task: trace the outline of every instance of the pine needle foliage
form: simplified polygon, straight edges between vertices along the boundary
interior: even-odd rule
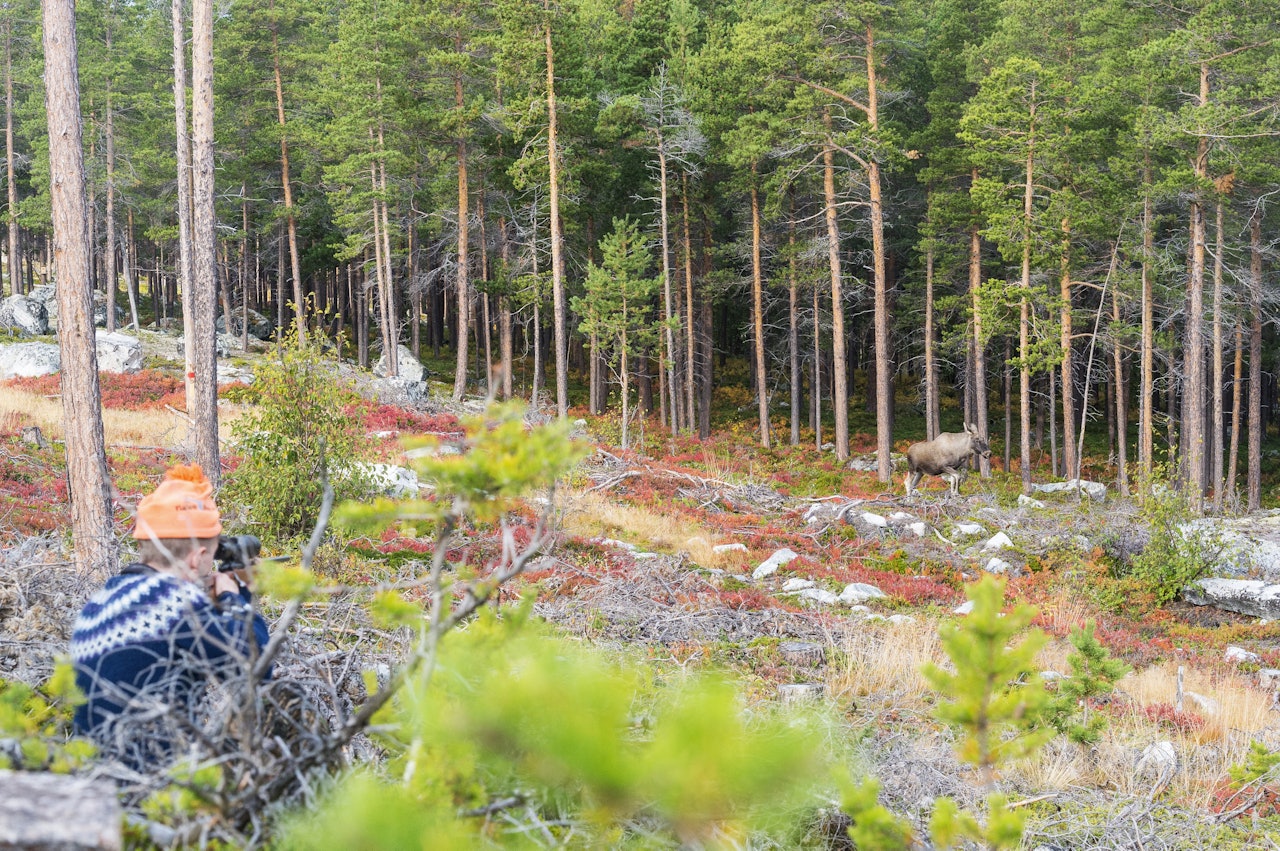
[[[1122,661],[1111,657],[1106,648],[1095,636],[1096,623],[1090,619],[1083,628],[1077,626],[1071,630],[1069,641],[1076,650],[1067,657],[1071,672],[1070,677],[1059,681],[1056,694],[1048,706],[1046,716],[1053,728],[1079,745],[1089,745],[1097,741],[1106,725],[1106,717],[1090,710],[1090,700],[1110,693],[1117,681],[1129,672],[1129,666]]]
[[[1004,582],[990,575],[966,589],[974,610],[961,621],[945,624],[940,631],[942,643],[953,669],[949,671],[928,662],[922,669],[923,676],[943,696],[934,715],[958,730],[957,753],[962,760],[979,768],[984,788],[993,789],[999,766],[1031,755],[1040,748],[1053,732],[1041,725],[1048,699],[1033,662],[1047,639],[1040,630],[1031,630],[1018,641],[1036,613],[1033,607],[1021,604],[1004,613]],[[960,810],[952,799],[940,798],[929,825],[934,844],[948,849],[963,841],[977,842],[990,849],[1011,849],[1019,846],[1023,829],[1022,813],[1009,808],[1005,796],[994,792],[986,798],[987,819],[984,825],[975,815]]]
[[[233,423],[232,435],[241,463],[229,474],[220,494],[227,506],[239,506],[247,513],[249,530],[269,544],[285,545],[297,542],[310,532],[320,512],[326,479],[333,485],[337,499],[359,499],[368,495],[371,484],[359,471],[364,435],[360,421],[347,415],[346,408],[359,398],[353,389],[336,377],[317,344],[300,341],[293,332],[281,344],[277,358],[263,361],[256,369],[254,384],[255,410]]]

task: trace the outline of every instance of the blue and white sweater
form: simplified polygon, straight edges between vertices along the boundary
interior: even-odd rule
[[[250,591],[244,587],[239,595],[225,591],[215,605],[198,585],[156,571],[145,564],[132,564],[110,579],[85,605],[74,624],[71,647],[78,685],[88,701],[75,711],[76,729],[107,745],[117,721],[128,725],[131,713],[138,717],[175,711],[186,712],[197,690],[212,677],[224,678],[244,669],[270,639],[264,619],[252,611]]]

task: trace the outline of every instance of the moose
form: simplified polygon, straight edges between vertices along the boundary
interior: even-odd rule
[[[906,496],[910,497],[924,475],[937,475],[948,481],[951,493],[958,495],[959,484],[971,455],[976,454],[983,458],[990,458],[991,452],[987,440],[978,434],[977,426],[966,423],[964,433],[942,433],[932,440],[913,444],[907,449],[908,471],[906,478]]]

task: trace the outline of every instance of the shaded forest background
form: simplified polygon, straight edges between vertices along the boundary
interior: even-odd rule
[[[1261,442],[1277,402],[1270,355],[1280,75],[1271,5],[1250,0],[1170,6],[1146,2],[695,2],[691,0],[299,3],[294,1],[218,5],[213,28],[218,311],[238,317],[253,309],[300,334],[342,338],[362,365],[401,342],[438,369],[451,363],[456,396],[494,380],[500,395],[548,393],[563,417],[572,402],[598,412],[631,399],[673,431],[710,432],[712,386],[745,383],[738,415],[761,442],[808,442],[849,458],[850,412],[864,406],[877,434],[877,474],[888,482],[894,442],[971,422],[992,436],[1029,491],[1035,450],[1048,442],[1049,474],[1079,477],[1084,432],[1107,433],[1107,460],[1122,489],[1170,461],[1198,500],[1261,505]],[[175,143],[172,20],[164,5],[80,2],[76,16],[94,286],[162,323],[181,314],[179,188],[183,150]],[[5,78],[9,292],[24,293],[49,278],[49,159],[37,4],[22,0],[0,10]]]

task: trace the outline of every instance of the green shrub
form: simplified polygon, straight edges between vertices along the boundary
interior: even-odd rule
[[[1149,528],[1149,540],[1142,553],[1133,558],[1129,566],[1129,574],[1151,589],[1157,605],[1162,605],[1176,598],[1183,588],[1207,573],[1212,568],[1223,549],[1221,537],[1209,529],[1192,523],[1195,517],[1187,494],[1173,487],[1154,487],[1143,504],[1141,513]]]
[[[338,499],[358,499],[367,496],[371,487],[367,477],[358,473],[364,434],[361,423],[345,415],[344,408],[358,398],[354,390],[335,376],[332,367],[324,361],[318,347],[287,339],[276,360],[265,361],[258,369],[254,384],[257,406],[253,412],[235,422],[231,431],[241,462],[229,475],[220,494],[229,506],[240,506],[247,514],[249,529],[267,542],[286,545],[307,535],[315,522],[322,502],[326,473]]]

